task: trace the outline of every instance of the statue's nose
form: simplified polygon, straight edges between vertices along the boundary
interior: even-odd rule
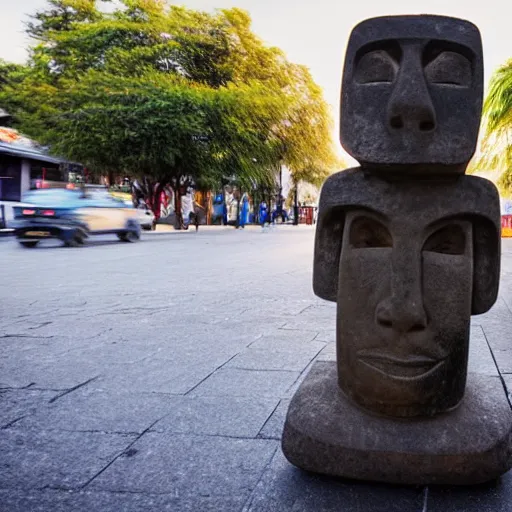
[[[405,300],[401,300],[396,297],[390,297],[380,302],[377,308],[376,315],[377,322],[381,327],[389,328],[402,333],[417,332],[425,330],[427,326],[427,317],[421,299],[416,302],[410,299],[402,298]]]
[[[430,132],[436,129],[436,117],[435,112],[421,65],[421,60],[413,55],[405,55],[389,101],[387,114],[389,127],[393,131],[405,129],[418,132]]]
[[[422,286],[422,280],[421,259],[416,258],[413,250],[409,251],[397,249],[393,255],[392,271],[389,294],[376,306],[375,319],[378,325],[403,333],[414,332],[425,330],[428,324],[428,317],[424,305]]]

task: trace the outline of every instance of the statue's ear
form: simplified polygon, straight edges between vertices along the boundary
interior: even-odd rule
[[[320,206],[317,224],[315,244],[313,276],[313,289],[315,294],[323,299],[336,302],[337,297],[339,266],[342,245],[342,241],[345,219],[345,211],[340,207],[336,207],[322,210]]]
[[[483,314],[488,311],[495,303],[498,295],[500,276],[501,242],[501,232],[499,224],[484,217],[475,217],[473,220],[473,236],[474,258],[472,312],[473,315]]]

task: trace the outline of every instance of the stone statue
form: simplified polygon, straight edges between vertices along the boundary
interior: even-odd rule
[[[467,375],[471,315],[487,312],[497,299],[500,268],[500,208],[498,192],[490,181],[463,174],[476,148],[483,96],[483,60],[480,33],[472,23],[458,19],[427,15],[385,17],[366,20],[353,30],[347,49],[341,100],[341,142],[361,166],[331,176],[323,186],[320,199],[315,249],[313,288],[318,297],[337,302],[337,363],[316,363],[291,403],[283,435],[283,452],[292,463],[305,469],[338,476],[402,483],[477,483],[494,478],[511,468],[512,414],[497,378]]]

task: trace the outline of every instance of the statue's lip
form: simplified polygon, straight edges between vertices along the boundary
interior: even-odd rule
[[[412,367],[422,367],[428,365],[435,365],[440,361],[427,356],[421,356],[413,355],[402,358],[388,354],[379,353],[379,352],[360,351],[358,354],[360,359],[365,360],[370,360],[386,362],[399,366]]]
[[[426,377],[434,372],[444,363],[444,359],[436,359],[426,356],[413,355],[405,357],[398,357],[393,355],[364,351],[359,352],[359,360],[365,365],[389,377],[404,381],[409,381]]]

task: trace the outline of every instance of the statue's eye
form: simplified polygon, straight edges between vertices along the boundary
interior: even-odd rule
[[[465,253],[466,243],[466,236],[461,226],[457,224],[451,224],[436,231],[428,238],[423,247],[423,251],[454,255],[460,255]]]
[[[392,247],[393,243],[391,235],[387,228],[381,223],[369,217],[359,217],[352,222],[350,229],[350,245],[354,248],[358,249],[363,248],[373,248]]]
[[[355,75],[356,82],[363,84],[376,83],[392,83],[396,76],[398,69],[398,65],[386,50],[374,50],[363,55],[359,60],[356,66]]]
[[[462,54],[455,51],[439,51],[431,50],[430,56],[426,58],[427,62],[424,68],[425,77],[428,82],[434,84],[451,85],[461,87],[470,87],[472,80],[472,66],[470,60]]]

